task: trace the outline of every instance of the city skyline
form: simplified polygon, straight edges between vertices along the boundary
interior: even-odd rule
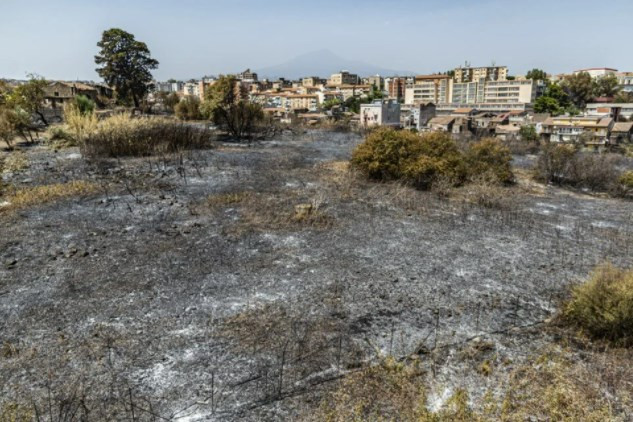
[[[511,74],[522,74],[534,67],[556,74],[589,67],[612,67],[624,71],[633,70],[633,57],[626,54],[627,39],[633,41],[633,31],[626,21],[633,12],[633,3],[617,0],[609,3],[609,7],[586,1],[563,1],[553,4],[538,0],[528,6],[510,5],[499,0],[455,1],[448,6],[437,0],[426,1],[398,0],[387,3],[373,0],[343,4],[327,0],[316,6],[281,0],[263,3],[250,0],[204,2],[197,0],[187,0],[177,3],[165,0],[136,2],[130,6],[121,0],[109,2],[60,0],[54,3],[37,0],[28,9],[16,0],[4,0],[2,8],[7,17],[0,30],[0,37],[6,41],[0,44],[0,77],[22,79],[30,72],[52,79],[69,79],[98,80],[93,59],[98,50],[96,44],[105,28],[120,27],[147,44],[160,66],[154,73],[157,80],[194,78],[209,74],[231,73],[250,68],[255,70],[272,67],[312,51],[329,50],[342,57],[385,68],[423,74],[449,70],[468,61],[474,66],[507,65]],[[604,28],[608,21],[608,35]]]

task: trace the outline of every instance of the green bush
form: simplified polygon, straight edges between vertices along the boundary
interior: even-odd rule
[[[609,264],[598,266],[591,275],[588,281],[575,287],[572,292],[572,297],[564,310],[564,317],[571,323],[577,326],[593,338],[609,340],[619,345],[633,345],[633,270],[625,270],[616,268]]]
[[[352,163],[370,178],[377,180],[401,180],[411,183],[419,188],[428,189],[437,179],[451,180],[453,184],[459,184],[466,180],[467,173],[465,160],[454,141],[448,135],[440,133],[431,133],[420,135],[407,131],[398,131],[386,128],[378,128],[369,134],[364,143],[360,144],[355,150],[352,157]]]
[[[622,173],[619,179],[619,195],[623,196],[627,196],[633,194],[633,171],[627,171]]]
[[[514,178],[511,165],[512,157],[509,149],[496,139],[490,138],[486,138],[470,146],[466,153],[466,161],[468,165],[468,170],[471,178],[478,178],[485,177],[494,182],[505,184],[513,182]]]
[[[480,179],[485,176],[491,183],[511,183],[514,178],[511,168],[511,155],[508,149],[494,139],[485,139],[472,145],[462,152],[449,134],[441,133],[431,133],[417,134],[410,131],[401,131],[385,128],[378,128],[370,133],[362,144],[357,147],[352,156],[352,163],[370,178],[378,180],[402,180],[422,189],[428,189],[435,183],[449,181],[452,186],[459,185],[470,179]]]
[[[77,95],[74,99],[74,104],[82,115],[92,114],[97,106],[94,101],[88,97],[83,95]]]
[[[201,120],[202,116],[200,111],[200,107],[201,103],[198,97],[186,96],[175,105],[174,109],[177,117],[182,120]]]

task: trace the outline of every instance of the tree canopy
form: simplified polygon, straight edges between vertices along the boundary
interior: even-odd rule
[[[42,77],[35,75],[29,75],[29,81],[14,88],[12,92],[6,96],[6,102],[9,107],[20,110],[29,114],[34,114],[38,116],[45,125],[48,125],[44,112],[45,90],[49,83]]]
[[[597,78],[594,82],[594,92],[595,96],[600,97],[615,97],[620,91],[618,79],[615,75],[611,74]]]
[[[531,79],[535,81],[540,80],[544,81],[548,80],[548,78],[547,73],[543,70],[536,68],[533,69],[529,71],[528,70],[526,77],[527,79]]]
[[[264,114],[260,105],[253,103],[242,98],[242,89],[238,80],[232,76],[221,76],[210,88],[205,95],[205,101],[201,104],[200,109],[203,115],[209,117],[214,123],[228,132],[233,136],[237,138],[242,138],[250,136],[255,128],[256,124],[263,120]]]
[[[151,88],[152,75],[150,71],[158,67],[159,62],[151,57],[150,52],[146,44],[135,39],[134,35],[116,27],[103,32],[102,38],[97,45],[101,50],[95,57],[95,62],[99,66],[96,70],[107,84],[115,88],[118,101],[123,102],[133,102],[134,106],[138,108],[143,97],[148,93]]]
[[[561,86],[573,105],[580,109],[584,108],[586,104],[594,98],[595,88],[594,82],[590,74],[586,72],[581,72],[576,74],[566,76],[561,83]]]

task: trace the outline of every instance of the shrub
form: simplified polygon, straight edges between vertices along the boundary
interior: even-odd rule
[[[618,157],[613,154],[582,153],[572,145],[558,145],[548,144],[543,147],[535,169],[535,178],[540,181],[553,183],[559,185],[566,185],[581,188],[585,188],[595,191],[601,191],[614,193],[618,192],[621,173],[618,169]]]
[[[512,157],[509,149],[496,139],[490,138],[486,138],[472,145],[466,153],[466,160],[471,178],[485,176],[495,182],[507,184],[513,182],[514,178],[511,166]]]
[[[200,105],[201,103],[198,97],[190,96],[186,96],[179,102],[175,105],[174,109],[177,117],[182,120],[199,120],[203,118],[200,111]]]
[[[96,106],[94,101],[88,97],[83,95],[78,95],[73,99],[74,106],[78,109],[81,114],[85,115],[94,113]]]
[[[16,129],[13,121],[10,115],[11,111],[2,109],[0,109],[0,141],[4,141],[7,145],[9,149],[12,149],[12,141],[16,134]]]
[[[379,128],[369,133],[364,143],[360,144],[355,150],[352,157],[352,164],[358,168],[370,178],[378,180],[396,180],[401,179],[411,183],[417,187],[425,189],[430,188],[435,180],[441,179],[451,179],[455,185],[461,183],[466,179],[467,173],[466,165],[463,155],[449,135],[438,133],[431,133],[420,135],[407,131],[400,131],[384,128]]]
[[[535,176],[539,181],[561,184],[564,182],[573,180],[575,168],[575,159],[577,152],[576,148],[570,145],[562,145],[548,144],[543,147],[539,156],[535,172]]]
[[[81,144],[82,153],[87,157],[107,156],[111,157],[126,156],[144,156],[156,153],[164,153],[207,146],[210,136],[206,129],[183,123],[160,118],[133,118],[126,114],[121,114],[110,117],[100,122],[95,131],[86,135]]]
[[[622,196],[627,196],[633,194],[633,171],[626,171],[620,175],[618,182],[619,182],[619,190],[618,194]]]
[[[598,266],[591,275],[588,281],[575,287],[572,292],[572,297],[564,310],[564,319],[577,326],[593,338],[604,339],[623,345],[633,345],[633,270],[625,270],[616,268],[609,264]]]
[[[51,126],[48,131],[48,137],[50,141],[55,141],[57,145],[60,143],[64,144],[68,146],[73,146],[77,144],[75,138],[66,127],[62,126]]]

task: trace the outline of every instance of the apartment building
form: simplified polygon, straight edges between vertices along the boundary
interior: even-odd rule
[[[597,78],[609,75],[615,74],[617,71],[617,69],[602,67],[604,68],[589,68],[576,70],[572,73],[575,75],[582,73],[589,73],[592,78]]]
[[[618,80],[619,87],[621,91],[626,92],[633,93],[633,72],[621,72],[616,74],[616,76]]]
[[[426,103],[441,104],[448,103],[450,100],[451,86],[452,88],[451,77],[447,75],[421,75],[415,77],[413,85],[405,88],[404,100],[405,104],[428,104]]]
[[[551,142],[572,143],[578,143],[582,141],[587,144],[600,145],[608,143],[610,132],[614,125],[614,120],[609,117],[590,116],[582,117],[559,116],[557,117],[551,117],[544,122],[542,136]]]
[[[408,83],[407,78],[401,77],[395,77],[391,78],[387,78],[385,81],[385,91],[387,92],[388,98],[396,100],[404,99],[405,95],[405,91]]]
[[[200,84],[198,81],[190,81],[183,84],[182,95],[185,96],[194,96],[200,98],[201,95]]]
[[[290,112],[290,111],[305,110],[313,112],[318,110],[319,100],[318,95],[312,94],[280,94],[280,107]]]
[[[302,86],[305,87],[316,87],[320,85],[324,84],[324,81],[320,78],[316,76],[310,76],[312,77],[307,77],[302,79]]]
[[[367,84],[375,87],[379,90],[382,90],[384,86],[384,79],[379,75],[374,75],[376,76],[371,76],[367,78]]]
[[[492,81],[484,83],[483,103],[533,103],[539,93],[539,83],[531,80],[507,80],[505,81]]]
[[[586,111],[587,116],[596,117],[611,117],[617,120],[621,117],[631,120],[633,117],[633,103],[590,103],[586,105]]]
[[[336,87],[336,91],[342,95],[344,102],[350,98],[355,97],[359,97],[368,96],[371,90],[371,85],[341,85]]]
[[[360,108],[360,123],[362,127],[367,128],[377,126],[391,126],[396,127],[400,126],[400,105],[398,102],[390,100],[384,101],[378,100],[370,104],[362,104]]]
[[[465,67],[459,67],[455,69],[454,80],[457,83],[461,83],[474,82],[482,80],[489,81],[506,81],[508,73],[508,68],[504,66],[477,67],[475,68],[468,66]]]
[[[328,85],[336,86],[341,85],[355,85],[359,83],[359,79],[358,75],[349,73],[349,72],[344,70],[336,74],[332,74],[330,78],[327,82]]]
[[[238,79],[245,82],[257,82],[258,78],[258,75],[250,69],[246,69],[245,71],[240,73],[236,75],[237,79]]]

